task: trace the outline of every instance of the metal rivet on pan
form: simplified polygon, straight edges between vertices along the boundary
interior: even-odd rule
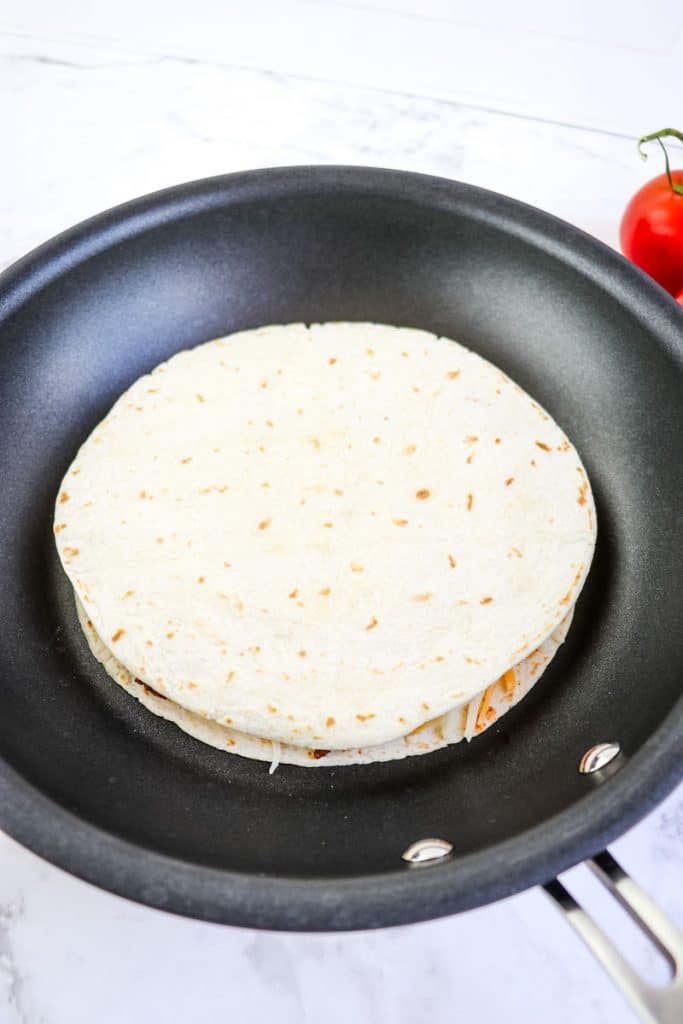
[[[425,838],[412,843],[402,854],[402,859],[412,865],[422,865],[442,860],[448,857],[453,851],[453,845],[446,840],[437,838]]]
[[[579,772],[583,774],[592,774],[603,769],[613,762],[620,753],[621,749],[619,742],[603,742],[590,747],[584,754],[581,759],[579,765]]]

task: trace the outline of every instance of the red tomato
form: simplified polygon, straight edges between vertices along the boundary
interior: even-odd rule
[[[674,296],[683,290],[683,196],[672,189],[666,174],[662,174],[645,184],[631,200],[626,209],[621,224],[620,237],[622,252]],[[683,186],[683,169],[670,171],[673,184]]]

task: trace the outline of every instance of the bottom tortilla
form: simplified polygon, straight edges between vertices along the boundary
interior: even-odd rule
[[[310,767],[323,767],[380,762],[427,754],[464,739],[469,740],[484,731],[525,696],[538,680],[565,639],[573,616],[572,608],[554,631],[540,646],[469,702],[423,724],[407,735],[376,746],[324,751],[290,745],[240,732],[184,708],[135,678],[116,658],[99,637],[78,598],[76,598],[78,617],[92,653],[113,680],[155,714],[171,722],[198,740],[220,750],[271,763],[271,772],[281,763]]]

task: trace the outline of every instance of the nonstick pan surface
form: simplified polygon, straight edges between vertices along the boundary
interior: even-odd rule
[[[683,317],[673,301],[615,253],[561,221],[501,196],[452,182],[412,174],[357,168],[308,167],[242,173],[186,185],[121,206],[62,235],[4,274],[0,287],[0,825],[47,859],[98,885],[169,911],[233,924],[316,930],[383,926],[450,914],[536,884],[597,851],[646,812],[683,775],[683,632],[681,625],[683,374]],[[52,538],[52,507],[58,484],[80,443],[135,378],[175,352],[225,333],[264,324],[338,319],[375,321],[419,327],[453,337],[498,364],[545,406],[577,445],[595,489],[599,530],[596,557],[566,643],[533,693],[483,736],[431,755],[388,764],[316,770],[282,766],[270,777],[266,765],[209,749],[150,713],[111,682],[87,650]],[[624,752],[622,767],[599,787],[576,769],[586,747],[616,739]],[[447,839],[455,846],[451,860],[420,870],[405,865],[400,854],[413,841],[430,835]]]

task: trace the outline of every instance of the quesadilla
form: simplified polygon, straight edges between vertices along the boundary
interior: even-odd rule
[[[550,416],[501,370],[455,342],[420,330],[361,323],[272,326],[246,331],[183,351],[132,384],[82,446],[59,488],[55,516],[56,545],[82,611],[81,619],[91,648],[115,681],[150,709],[206,743],[250,757],[308,765],[362,763],[422,753],[477,735],[529,691],[563,640],[592,559],[596,533],[595,509],[587,474],[573,445]]]

